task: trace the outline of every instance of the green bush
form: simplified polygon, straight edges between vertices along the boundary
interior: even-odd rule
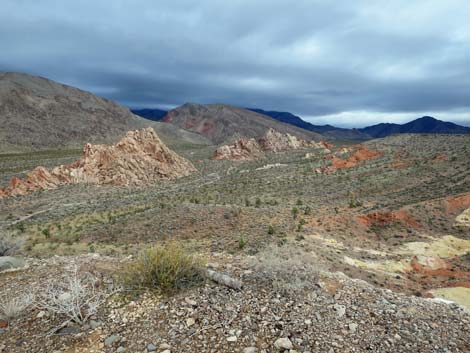
[[[126,266],[121,276],[121,279],[125,286],[137,290],[147,289],[156,290],[166,294],[170,294],[179,290],[197,285],[203,281],[203,261],[184,250],[180,245],[175,244],[171,244],[166,246],[157,246],[144,250],[135,261]]]

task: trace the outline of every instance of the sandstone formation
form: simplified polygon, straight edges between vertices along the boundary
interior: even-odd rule
[[[260,146],[254,138],[246,139],[248,138],[241,138],[230,145],[226,145],[222,146],[216,150],[213,156],[213,160],[252,160],[260,157],[264,154]]]
[[[62,185],[83,183],[100,184],[106,184],[124,186],[149,184],[159,179],[172,179],[188,175],[195,171],[194,165],[171,150],[161,141],[152,128],[147,128],[142,130],[130,131],[116,145],[96,145],[86,144],[81,159],[69,165],[56,167],[50,171],[42,167],[37,167],[23,179],[13,178],[8,186],[0,188],[0,197],[23,195],[36,190],[52,189]]]
[[[242,138],[229,145],[224,145],[218,148],[215,152],[212,159],[219,160],[253,160],[263,156],[264,152],[280,152],[294,149],[305,148],[317,148],[326,149],[327,144],[323,142],[306,141],[288,133],[282,133],[270,128],[264,135],[257,140],[253,139]]]

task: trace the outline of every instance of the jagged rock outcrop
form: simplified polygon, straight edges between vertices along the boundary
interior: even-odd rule
[[[101,184],[107,184],[124,186],[149,184],[159,179],[172,179],[188,175],[196,170],[191,163],[171,150],[161,141],[152,128],[147,128],[142,130],[130,131],[115,145],[98,145],[86,144],[81,159],[69,165],[56,167],[50,171],[43,167],[37,167],[23,179],[17,178],[12,179],[9,186],[0,188],[0,197],[23,195],[36,190],[52,189],[61,185],[82,183]]]
[[[326,149],[326,143],[322,142],[306,141],[288,133],[282,133],[270,128],[264,135],[257,140],[253,139],[242,138],[229,145],[224,145],[218,148],[213,155],[213,159],[218,160],[252,160],[263,156],[264,152],[280,152],[294,149],[305,148],[317,148]]]
[[[213,160],[252,160],[260,157],[264,154],[260,146],[256,140],[252,138],[248,139],[247,138],[243,138],[236,141],[230,145],[226,145],[222,146],[216,150],[213,156]]]

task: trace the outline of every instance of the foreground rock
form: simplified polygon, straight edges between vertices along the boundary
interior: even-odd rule
[[[15,257],[7,256],[3,256],[1,257],[0,258],[0,272],[19,269],[25,267],[26,263],[21,259]]]
[[[288,133],[282,133],[270,128],[262,137],[257,140],[253,138],[242,138],[229,145],[224,145],[218,148],[211,159],[218,160],[253,160],[262,157],[265,152],[279,152],[304,148],[313,148],[326,149],[328,145],[323,142],[306,141]]]
[[[152,128],[147,128],[142,130],[130,131],[116,145],[85,145],[82,157],[77,161],[69,165],[56,167],[50,171],[43,167],[38,167],[28,174],[25,179],[13,178],[9,186],[0,188],[0,198],[9,196],[24,195],[30,192],[55,188],[61,185],[87,183],[100,185],[105,184],[125,186],[136,185],[146,185],[161,179],[173,179],[186,176],[195,171],[194,165],[171,150],[161,141]]]

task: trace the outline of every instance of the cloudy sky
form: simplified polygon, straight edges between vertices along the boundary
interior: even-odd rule
[[[361,126],[383,121],[404,122],[423,115],[428,115],[470,126],[470,0],[338,0],[334,1],[218,0],[157,0],[91,0],[72,1],[50,0],[2,0],[0,15],[0,36],[1,42],[0,71],[19,71],[43,76],[88,90],[131,107],[151,107],[170,108],[188,101],[203,103],[225,103],[241,106],[293,112],[314,123],[330,123],[342,126]]]

